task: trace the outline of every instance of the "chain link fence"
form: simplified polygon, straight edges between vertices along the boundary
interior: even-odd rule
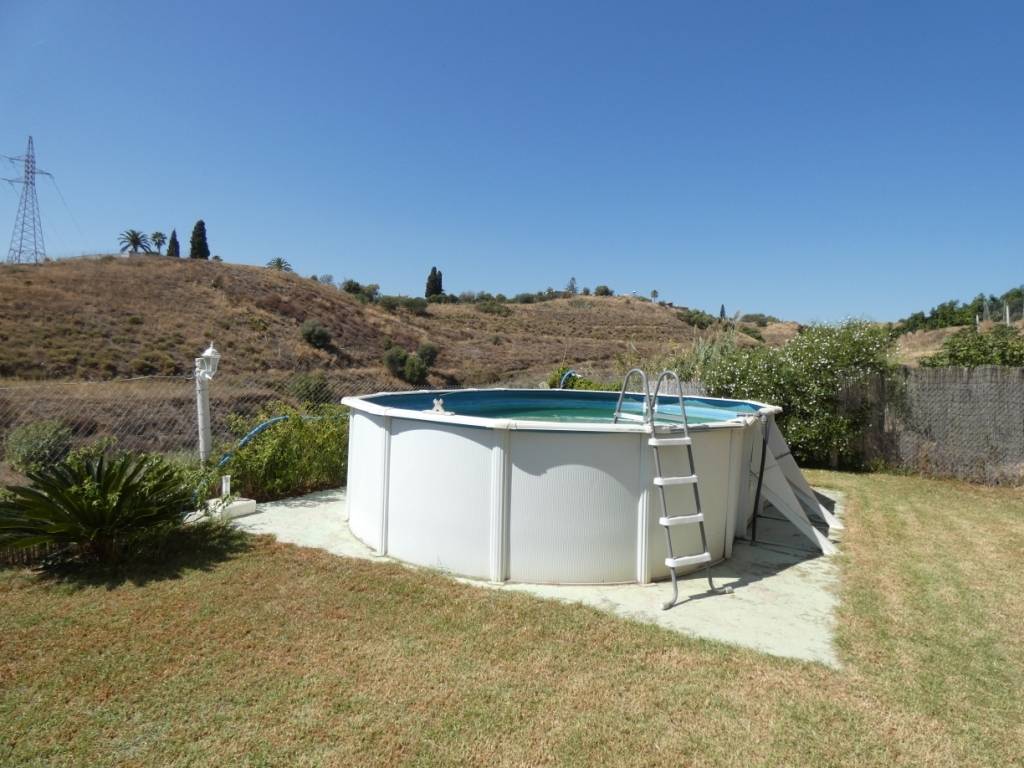
[[[24,479],[16,458],[19,451],[46,450],[49,444],[57,456],[102,439],[110,440],[119,449],[198,458],[199,439],[195,380],[192,375],[178,376],[150,376],[100,381],[0,381],[0,486]],[[209,385],[212,436],[215,454],[238,438],[228,428],[232,414],[246,418],[271,413],[283,406],[301,408],[312,403],[338,403],[344,396],[410,388],[374,371],[347,371],[332,375],[327,373],[232,373],[226,364]]]

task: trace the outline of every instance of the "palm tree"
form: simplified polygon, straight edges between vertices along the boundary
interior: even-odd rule
[[[137,253],[140,249],[147,253],[151,252],[151,247],[149,237],[145,234],[133,229],[128,229],[120,234],[119,239],[122,253],[130,250],[131,253]]]
[[[150,239],[153,245],[157,248],[158,255],[162,255],[161,250],[166,241],[166,236],[161,231],[157,231],[150,234]]]
[[[281,257],[276,257],[267,262],[266,267],[279,271],[288,272],[293,272],[292,267],[288,261]]]

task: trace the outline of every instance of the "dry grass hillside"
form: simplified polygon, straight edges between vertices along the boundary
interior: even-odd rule
[[[561,362],[612,370],[617,356],[634,351],[645,354],[690,344],[698,331],[678,318],[674,309],[635,299],[582,297],[525,305],[508,305],[508,315],[488,314],[475,305],[430,305],[425,317],[364,303],[336,288],[292,274],[257,267],[151,256],[69,260],[38,265],[0,266],[0,378],[68,378],[97,379],[131,375],[184,373],[209,340],[214,340],[224,356],[224,371],[246,374],[271,371],[289,372],[318,369],[345,375],[387,379],[380,360],[387,338],[411,349],[427,340],[441,349],[431,383],[485,384],[501,381],[538,381]],[[303,339],[299,329],[305,320],[316,320],[329,330],[333,340],[328,350],[315,349]],[[763,329],[768,342],[779,343],[796,332],[785,323]]]

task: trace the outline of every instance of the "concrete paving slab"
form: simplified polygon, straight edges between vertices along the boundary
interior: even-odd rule
[[[806,539],[787,521],[775,516],[770,508],[758,525],[758,544],[736,541],[731,559],[718,564],[711,570],[717,586],[733,586],[733,594],[709,594],[703,574],[692,574],[680,580],[681,603],[670,611],[661,610],[661,605],[670,595],[670,584],[570,586],[560,585],[494,584],[464,578],[459,581],[486,588],[521,591],[544,598],[581,603],[633,620],[651,623],[681,633],[730,643],[775,655],[840,666],[833,644],[839,569],[834,557],[826,557],[808,547]],[[345,490],[332,490],[283,501],[260,504],[255,514],[233,521],[237,527],[253,533],[272,534],[281,542],[322,549],[336,555],[386,561],[353,536],[348,527]],[[837,494],[827,490],[822,502],[841,518],[844,512]]]

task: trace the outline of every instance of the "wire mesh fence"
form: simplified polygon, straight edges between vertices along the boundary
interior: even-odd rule
[[[179,376],[150,376],[100,381],[1,381],[0,391],[0,485],[21,480],[25,466],[17,457],[21,454],[62,455],[73,449],[104,439],[119,449],[198,458],[198,431],[195,380],[192,375]],[[301,408],[310,404],[337,403],[345,396],[409,387],[380,374],[365,371],[345,372],[334,376],[323,373],[297,373],[233,374],[229,369],[210,383],[211,424],[215,450],[221,450],[234,439],[229,426],[232,414],[245,418],[268,414],[285,406]]]
[[[959,478],[976,482],[1018,484],[1024,483],[1024,368],[985,366],[971,369],[958,367],[902,369],[900,386],[887,398],[884,422],[880,426],[879,443],[889,454],[889,461],[906,470],[929,475]]]

